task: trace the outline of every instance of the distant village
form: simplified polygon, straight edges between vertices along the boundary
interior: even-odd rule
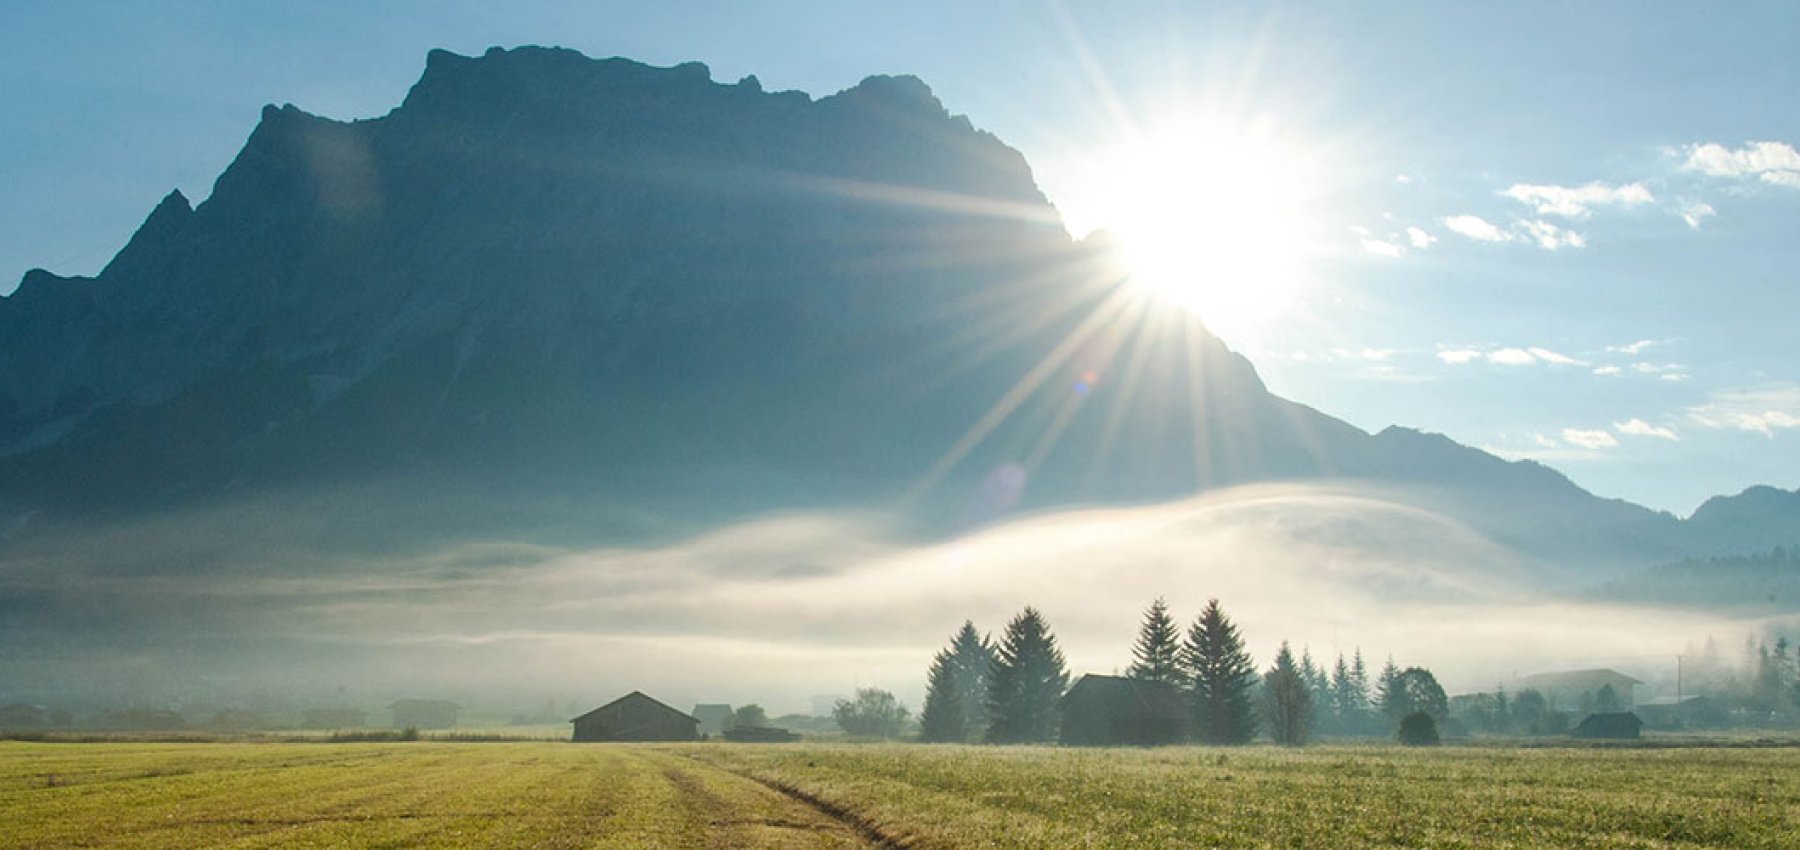
[[[1644,734],[1800,728],[1800,655],[1786,637],[1747,642],[1731,657],[1711,641],[1682,655],[1674,694],[1647,692],[1643,681],[1610,668],[1540,671],[1485,691],[1448,695],[1427,668],[1398,666],[1391,657],[1374,673],[1359,650],[1325,664],[1283,642],[1266,668],[1254,664],[1235,625],[1214,599],[1184,631],[1160,598],[1145,611],[1127,670],[1071,676],[1046,617],[1029,606],[1010,621],[997,641],[966,621],[933,658],[926,672],[926,700],[916,715],[888,690],[862,687],[851,697],[815,696],[812,713],[771,716],[757,704],[697,703],[685,712],[637,689],[583,712],[576,703],[549,701],[531,712],[473,717],[456,701],[423,697],[398,698],[376,711],[353,705],[232,705],[204,708],[136,704],[79,714],[68,708],[16,702],[0,705],[0,736],[20,737],[118,733],[183,736],[289,734],[336,740],[501,739],[568,736],[574,742],[715,740],[768,744],[806,739],[913,740],[928,743],[1024,743],[1075,746],[1237,745],[1263,740],[1287,746],[1328,739],[1387,740],[1422,746],[1450,740],[1523,738],[1636,739]]]

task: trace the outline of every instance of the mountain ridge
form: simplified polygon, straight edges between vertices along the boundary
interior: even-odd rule
[[[945,107],[917,77],[872,77],[830,97],[765,92],[754,77],[723,85],[699,62],[659,68],[552,48],[493,49],[477,58],[434,50],[402,103],[381,117],[341,122],[272,104],[202,203],[172,191],[96,278],[62,278],[34,269],[0,305],[0,500],[8,515],[119,513],[333,476],[425,473],[501,490],[550,479],[552,492],[665,491],[674,504],[693,483],[743,475],[707,508],[728,515],[757,506],[884,503],[941,470],[933,523],[942,528],[1023,509],[1166,498],[1236,483],[1337,478],[1390,483],[1541,559],[1605,564],[1673,557],[1738,536],[1747,550],[1794,538],[1796,509],[1758,507],[1751,519],[1724,523],[1728,500],[1697,526],[1621,500],[1601,500],[1544,464],[1511,461],[1397,425],[1373,434],[1267,392],[1252,363],[1197,327],[1177,341],[1137,337],[1120,298],[1123,289],[1104,252],[1070,239],[1017,151]],[[1150,374],[1192,369],[1196,389],[1153,410],[1126,407],[1133,362]],[[1014,409],[966,448],[967,435],[1015,395]],[[989,493],[1017,467],[1024,482]]]

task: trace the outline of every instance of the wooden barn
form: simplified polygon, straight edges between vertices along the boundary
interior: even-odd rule
[[[1180,690],[1165,683],[1094,674],[1082,677],[1058,702],[1061,719],[1060,743],[1069,746],[1151,746],[1180,743],[1190,736],[1191,714],[1188,702]]]
[[[633,692],[571,720],[574,727],[573,738],[575,742],[643,741],[689,741],[698,739],[699,719],[679,711],[638,691]]]
[[[455,727],[461,707],[455,703],[443,700],[401,699],[387,706],[392,714],[392,725],[397,728],[434,729],[446,729]]]
[[[1571,737],[1582,739],[1621,740],[1634,740],[1640,738],[1642,722],[1634,712],[1607,712],[1591,714],[1584,718],[1571,733]]]

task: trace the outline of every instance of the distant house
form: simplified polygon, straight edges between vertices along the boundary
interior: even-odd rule
[[[363,710],[350,708],[315,708],[304,710],[302,716],[304,728],[319,730],[355,728],[366,725],[366,715]]]
[[[20,729],[33,728],[45,725],[48,717],[45,707],[20,703],[0,706],[0,729]]]
[[[452,728],[456,725],[458,712],[462,709],[455,703],[443,700],[402,699],[387,706],[392,713],[392,725],[397,728],[436,729]]]
[[[1511,690],[1515,693],[1528,689],[1536,690],[1544,695],[1552,708],[1569,711],[1590,712],[1604,708],[1598,704],[1603,689],[1610,687],[1616,698],[1616,710],[1628,709],[1635,704],[1635,687],[1644,683],[1639,680],[1606,668],[1541,673],[1521,679]]]
[[[1728,714],[1717,702],[1703,695],[1689,695],[1678,699],[1674,697],[1659,697],[1637,705],[1634,710],[1647,727],[1664,729],[1721,726],[1728,720]]]
[[[1607,712],[1591,714],[1584,718],[1571,733],[1571,737],[1585,739],[1634,740],[1639,738],[1643,723],[1634,712]]]
[[[703,735],[718,736],[730,727],[734,709],[728,704],[696,704],[691,714],[700,721],[699,730]]]
[[[579,742],[637,741],[688,741],[697,739],[700,721],[638,691],[633,692],[571,720],[574,727],[573,740]]]
[[[1094,674],[1082,677],[1057,703],[1061,714],[1060,743],[1070,746],[1149,746],[1179,743],[1188,737],[1191,725],[1189,704],[1179,690],[1165,683]]]
[[[735,726],[723,731],[722,736],[726,741],[738,743],[783,743],[801,740],[799,735],[785,728],[764,726]]]

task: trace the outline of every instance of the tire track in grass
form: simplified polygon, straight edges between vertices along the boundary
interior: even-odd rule
[[[915,845],[911,840],[890,834],[873,821],[846,807],[808,792],[798,786],[746,772],[739,772],[723,766],[706,762],[692,755],[682,755],[684,759],[703,768],[742,778],[779,794],[845,826],[856,833],[865,843],[880,850],[911,850]]]

